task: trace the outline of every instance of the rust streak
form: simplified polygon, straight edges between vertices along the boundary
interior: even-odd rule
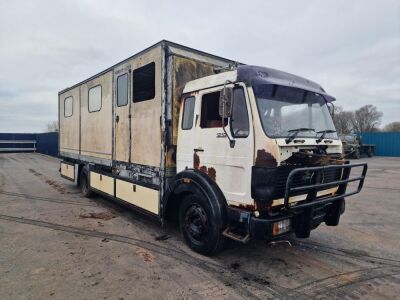
[[[207,171],[208,174],[213,181],[216,182],[216,171],[215,169],[211,167],[212,168],[208,168]]]
[[[275,158],[269,153],[267,152],[263,149],[259,150],[257,150],[257,155],[255,163],[255,166],[270,167],[275,167],[277,166],[277,162]]]
[[[204,165],[200,166],[200,159],[199,155],[195,152],[194,151],[193,158],[193,168],[202,172],[206,174],[214,181],[216,181],[216,171],[213,167],[207,168],[208,167]]]
[[[193,168],[198,170],[200,166],[200,159],[196,152],[194,152],[193,157]]]

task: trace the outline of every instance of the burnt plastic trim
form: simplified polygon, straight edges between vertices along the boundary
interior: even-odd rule
[[[159,191],[160,189],[161,188],[157,185],[155,185],[147,183],[133,179],[117,175],[110,172],[105,171],[105,170],[98,169],[97,170],[95,166],[89,165],[89,171],[90,171],[103,175],[117,179],[127,182],[131,183],[148,188]]]

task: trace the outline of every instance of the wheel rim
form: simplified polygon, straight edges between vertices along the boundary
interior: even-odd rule
[[[200,205],[194,204],[186,210],[184,228],[188,235],[191,240],[196,243],[202,243],[206,241],[208,230],[208,219],[206,214],[204,210]]]

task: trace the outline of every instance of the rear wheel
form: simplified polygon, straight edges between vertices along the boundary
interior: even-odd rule
[[[180,223],[180,228],[185,240],[189,247],[195,251],[205,255],[212,255],[222,249],[224,240],[221,230],[216,225],[216,221],[213,215],[209,204],[204,198],[196,195],[191,195],[183,199],[180,209],[179,217]]]
[[[84,196],[88,198],[92,197],[95,194],[90,190],[88,176],[86,172],[82,171],[81,174],[80,183],[81,191]]]

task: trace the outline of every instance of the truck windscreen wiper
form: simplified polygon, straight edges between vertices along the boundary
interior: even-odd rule
[[[318,131],[317,134],[321,134],[321,135],[316,141],[317,144],[321,142],[325,137],[326,134],[331,133],[335,133],[336,131],[337,130],[333,130],[330,129],[326,130]]]
[[[315,129],[313,128],[298,128],[296,129],[292,129],[288,130],[289,133],[293,132],[293,134],[286,139],[286,144],[288,144],[295,139],[299,132],[310,131],[315,131]]]

